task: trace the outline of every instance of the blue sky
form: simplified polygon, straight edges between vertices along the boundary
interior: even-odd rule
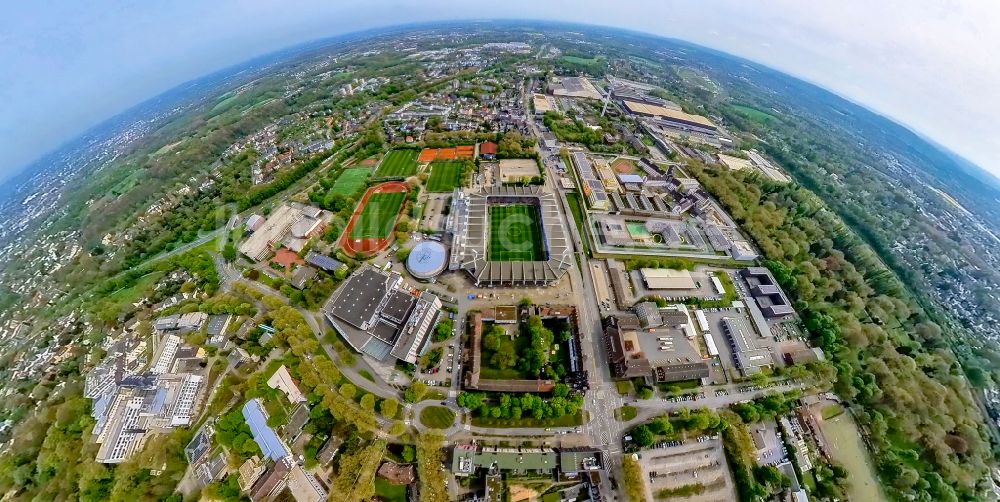
[[[256,55],[325,36],[402,23],[487,17],[560,20],[622,27],[683,39],[754,60],[817,84],[893,118],[961,154],[1000,177],[1000,136],[995,130],[1000,111],[1000,3],[985,1],[911,0],[801,2],[797,0],[632,1],[560,0],[546,2],[514,0],[490,3],[445,0],[395,1],[306,0],[293,2],[215,0],[208,2],[137,2],[94,0],[88,2],[42,1],[7,3],[0,16],[0,177],[7,178],[41,155],[103,120],[176,85]]]

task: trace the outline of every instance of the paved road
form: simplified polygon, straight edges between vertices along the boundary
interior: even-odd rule
[[[542,147],[541,134],[533,117],[527,121],[539,142],[538,149],[547,172],[546,183],[548,189],[557,194],[560,202],[557,207],[571,236],[578,266],[569,268],[568,274],[579,315],[579,329],[584,366],[587,371],[590,389],[585,398],[583,410],[591,419],[581,429],[590,439],[590,445],[602,448],[605,460],[605,470],[602,475],[618,476],[621,452],[620,439],[623,425],[614,419],[614,410],[622,405],[610,374],[603,345],[603,332],[601,322],[599,301],[596,297],[594,281],[590,273],[589,260],[580,234],[565,196],[557,185],[558,174],[556,167],[549,162],[549,156],[559,153],[559,145],[552,149]],[[606,479],[602,484],[602,496],[607,500],[618,500]],[[567,171],[574,168],[570,165],[566,165]]]
[[[360,370],[345,364],[340,359],[339,354],[328,344],[323,342],[322,338],[325,332],[316,313],[301,307],[295,307],[305,320],[317,337],[327,354],[337,365],[341,372],[359,388],[383,398],[401,399],[398,391],[387,384],[372,381],[360,374]],[[286,305],[290,305],[290,301],[281,292],[255,281],[245,279],[231,264],[227,263],[217,254],[213,254],[213,260],[222,283],[222,289],[230,289],[233,284],[240,283],[250,287],[263,294],[277,298]],[[365,364],[362,359],[358,364]]]

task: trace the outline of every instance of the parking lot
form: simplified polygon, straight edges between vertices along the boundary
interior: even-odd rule
[[[425,229],[436,232],[444,232],[446,221],[445,208],[450,204],[451,194],[433,193],[427,195],[422,219],[420,229]]]
[[[763,465],[777,465],[787,460],[787,453],[778,434],[774,420],[767,420],[750,426],[751,435],[756,451],[756,459],[758,464]]]
[[[658,500],[669,498],[662,495],[676,494],[672,497],[680,498],[679,491],[687,490],[693,493],[683,500],[699,502],[736,500],[736,495],[726,462],[721,440],[703,437],[675,446],[668,446],[643,451],[640,460],[645,483],[647,500]]]

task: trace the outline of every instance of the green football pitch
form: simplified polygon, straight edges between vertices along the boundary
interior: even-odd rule
[[[538,209],[535,205],[519,204],[512,205],[494,206],[489,207],[490,231],[490,240],[488,252],[488,261],[542,261],[546,259]]]
[[[427,183],[427,191],[432,192],[443,193],[450,192],[455,188],[460,187],[462,182],[464,162],[433,162],[431,165],[431,173]]]
[[[369,168],[350,168],[344,170],[336,179],[331,189],[331,193],[339,194],[347,196],[355,194],[365,186],[365,182],[370,172]]]
[[[393,150],[387,153],[377,171],[375,176],[384,177],[403,177],[412,175],[416,172],[417,164],[416,160],[419,152],[413,149],[401,149],[399,150]]]
[[[396,192],[394,193],[376,193],[370,197],[351,230],[350,238],[354,239],[371,238],[383,239],[389,237],[394,227],[395,221],[406,196],[406,192]]]

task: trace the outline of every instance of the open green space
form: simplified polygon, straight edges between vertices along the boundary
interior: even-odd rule
[[[375,493],[381,500],[388,502],[407,502],[407,489],[406,485],[399,485],[391,483],[383,478],[377,476],[374,481]]]
[[[375,174],[380,177],[403,177],[412,175],[416,172],[418,151],[413,149],[401,149],[397,150],[392,150],[386,154]]]
[[[638,412],[637,408],[633,406],[623,406],[615,411],[615,418],[620,421],[627,422],[637,417]]]
[[[564,61],[568,63],[582,65],[591,65],[600,63],[604,58],[600,56],[595,56],[588,58],[583,57],[574,55],[565,55],[560,58]]]
[[[731,109],[737,114],[755,122],[766,123],[781,120],[777,117],[764,111],[745,105],[731,105]]]
[[[350,168],[342,171],[338,176],[330,190],[330,192],[347,196],[355,194],[363,188],[370,172],[369,168]]]
[[[615,382],[617,392],[622,396],[626,396],[630,394],[633,389],[632,384],[630,380],[619,380]]]
[[[394,193],[380,193],[374,194],[370,197],[354,225],[350,234],[351,239],[372,238],[387,238],[393,230],[396,218],[406,197],[406,192],[396,192]]]
[[[838,404],[832,404],[822,408],[821,413],[823,419],[828,420],[832,419],[838,416],[844,412],[844,409]]]
[[[545,261],[545,253],[540,221],[540,215],[536,206],[527,204],[514,204],[501,206],[493,206],[489,207],[490,229],[490,240],[488,252],[488,261]]]
[[[830,446],[830,453],[833,461],[843,466],[847,471],[850,482],[847,490],[848,500],[882,501],[886,499],[882,492],[859,431],[850,415],[845,412],[831,419],[819,421],[820,430]]]
[[[211,113],[219,112],[223,110],[234,102],[239,98],[240,94],[236,93],[231,93],[231,95],[227,94],[212,108]]]
[[[425,427],[440,429],[446,429],[454,423],[455,415],[450,409],[442,406],[429,406],[421,411],[420,416],[420,421]]]
[[[579,192],[570,192],[565,194],[569,206],[582,241],[585,253],[590,256],[590,245],[588,235],[586,229],[583,205],[583,201]]]
[[[444,193],[451,192],[456,188],[461,187],[464,173],[465,162],[434,162],[430,164],[431,172],[426,186],[429,192]]]

